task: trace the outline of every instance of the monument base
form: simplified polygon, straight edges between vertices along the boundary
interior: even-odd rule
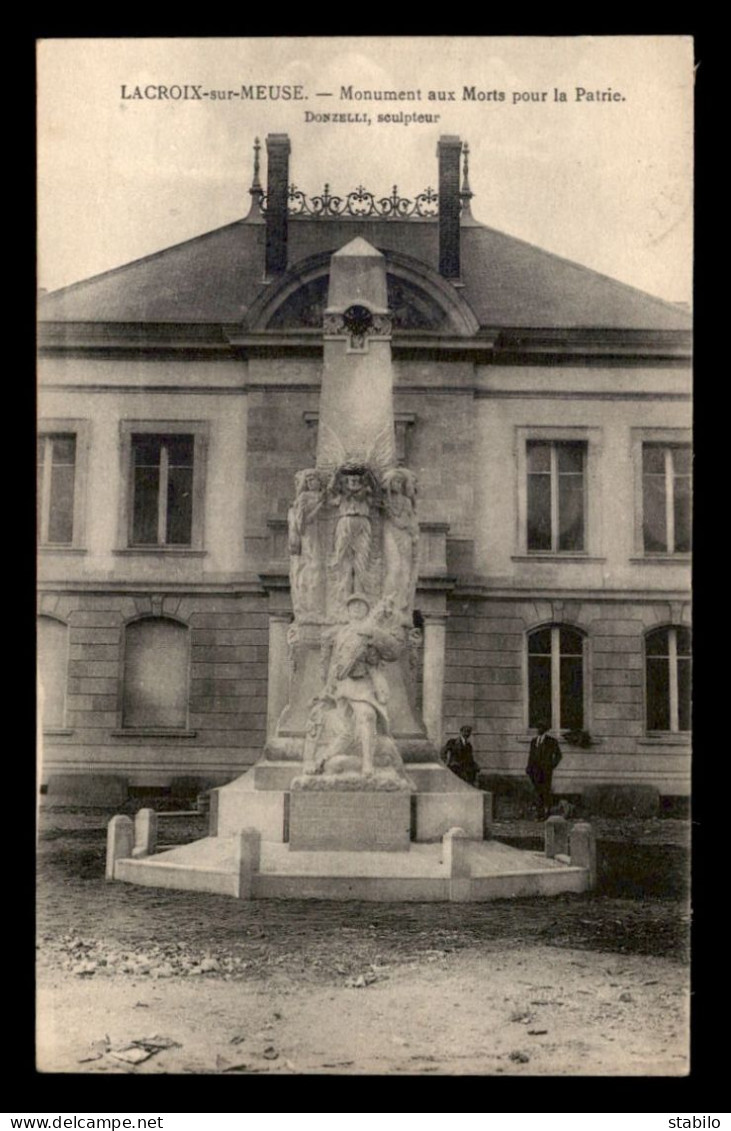
[[[409,852],[293,852],[290,845],[262,842],[259,861],[252,855],[249,867],[242,867],[240,837],[212,837],[141,859],[127,858],[113,861],[113,880],[153,887],[224,894],[241,899],[289,899],[458,902],[555,895],[589,890],[592,880],[590,869],[562,859],[551,859],[539,852],[516,849],[496,842],[465,841],[461,852],[455,852],[454,835],[450,834],[435,844],[412,844]]]
[[[335,791],[331,792],[293,790],[290,796],[289,843],[290,851],[366,851],[408,852],[410,846],[411,794],[402,792]]]
[[[237,780],[211,791],[210,836],[232,836],[247,828],[256,828],[264,841],[287,843],[290,839],[290,797],[299,792],[316,792],[330,796],[339,792],[334,779],[313,775],[306,790],[294,786],[303,773],[301,764],[260,762]],[[451,827],[461,827],[475,840],[489,839],[492,820],[492,795],[466,784],[442,765],[408,765],[405,776],[416,786],[416,793],[403,791],[406,797],[414,797],[411,803],[412,839],[418,842],[438,841]],[[342,781],[342,792],[347,792],[348,781]],[[390,796],[391,790],[374,790]]]
[[[154,824],[140,822],[146,856],[134,856],[132,823],[128,817],[115,817],[110,826],[107,860],[107,879],[156,887],[227,894],[236,898],[474,901],[588,891],[596,875],[591,838],[577,825],[569,836],[569,855],[557,853],[553,835],[544,853],[516,849],[482,837],[489,835],[490,796],[464,783],[442,766],[426,765],[408,767],[417,791],[307,790],[292,787],[302,765],[260,765],[240,778],[211,792],[210,836],[176,848],[156,850]],[[126,839],[113,824],[127,822]]]

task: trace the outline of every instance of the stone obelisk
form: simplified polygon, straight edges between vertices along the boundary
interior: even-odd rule
[[[385,258],[365,240],[356,238],[332,256],[328,299],[323,328],[323,370],[315,467],[295,474],[296,495],[288,515],[291,589],[294,619],[290,628],[291,674],[289,699],[266,751],[269,759],[303,760],[300,788],[411,789],[402,760],[427,760],[433,755],[416,704],[415,672],[419,633],[412,627],[418,551],[417,486],[415,474],[397,464],[393,407],[393,375]]]
[[[388,311],[385,260],[382,254],[361,238],[356,238],[332,256],[328,300],[324,323],[323,372],[320,400],[317,454],[317,466],[331,467],[333,462],[372,463],[375,457],[384,468],[396,465],[393,405],[393,378],[391,358],[391,319]]]

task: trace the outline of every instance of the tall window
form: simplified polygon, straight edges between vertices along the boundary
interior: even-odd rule
[[[186,434],[174,435],[139,434],[134,432],[131,437],[133,472],[133,496],[131,540],[133,545],[190,545],[192,537],[194,436]]]
[[[644,443],[642,453],[643,477],[643,540],[645,553],[660,552],[671,553],[690,552],[691,546],[691,445],[670,445]]]
[[[645,642],[646,686],[646,723],[648,731],[661,731],[676,732],[689,731],[691,727],[691,632],[684,627],[664,627],[648,633]]]
[[[166,618],[146,618],[128,625],[125,636],[124,684],[123,701],[123,727],[184,728],[187,723],[188,679],[188,630],[184,625]]]
[[[586,443],[577,441],[527,441],[527,551],[583,551],[585,547],[585,479]]]
[[[38,617],[37,639],[37,654],[41,701],[39,705],[44,729],[64,728],[65,724],[68,648],[68,630],[66,624],[46,616]]]
[[[74,507],[76,460],[76,436],[72,434],[49,434],[38,437],[37,446],[37,534],[40,545],[72,545],[74,533]]]
[[[549,626],[530,633],[528,639],[528,674],[529,726],[535,727],[544,722],[552,729],[579,730],[584,728],[584,636],[575,629],[562,626]]]

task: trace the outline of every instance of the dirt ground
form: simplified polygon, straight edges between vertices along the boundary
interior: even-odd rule
[[[242,902],[219,896],[132,887],[103,881],[106,815],[47,811],[42,818],[38,857],[37,1066],[43,1072],[162,1074],[173,1073],[591,1075],[678,1076],[688,1072],[688,988],[687,823],[671,820],[598,823],[600,885],[594,893],[474,904],[383,904],[269,900]],[[203,818],[164,821],[166,844],[205,835]],[[535,842],[540,826],[523,822],[496,827],[496,834],[515,843]]]

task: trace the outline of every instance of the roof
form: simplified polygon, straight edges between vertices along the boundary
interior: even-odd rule
[[[225,226],[133,262],[43,296],[40,306],[41,322],[162,323],[242,323],[251,305],[269,289],[263,277],[266,226],[257,215]],[[687,310],[469,219],[461,225],[462,284],[458,292],[473,312],[481,328],[609,329],[687,331],[692,323]],[[436,220],[318,219],[290,217],[288,236],[288,269],[313,256],[341,249],[357,235],[389,256],[389,251],[421,261],[432,273],[438,266],[438,224]]]

